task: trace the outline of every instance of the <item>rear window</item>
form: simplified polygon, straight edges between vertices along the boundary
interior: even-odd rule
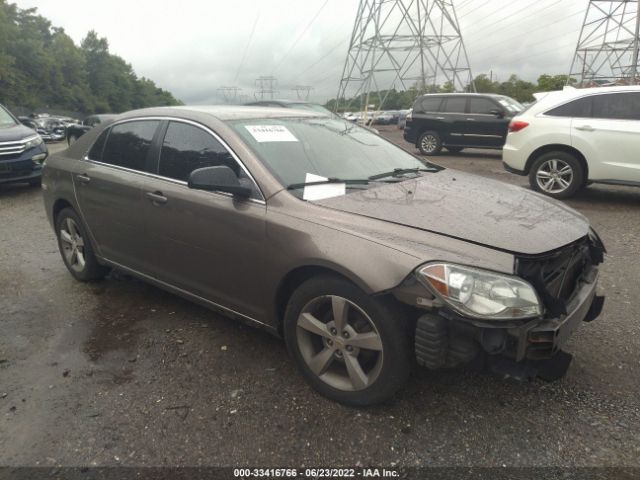
[[[547,112],[545,115],[561,117],[565,117],[586,118],[591,116],[592,106],[592,97],[585,97],[570,102],[555,108]]]
[[[102,132],[96,141],[91,148],[88,154],[88,158],[92,160],[98,161],[102,161],[104,147],[109,130],[107,129]]]
[[[450,97],[446,99],[445,107],[444,111],[448,113],[465,113],[466,105],[466,101],[467,101],[466,97]]]
[[[158,120],[148,120],[146,121],[134,121],[116,125],[111,128],[111,132],[106,143],[102,159],[102,162],[135,170],[145,171],[147,160],[155,132],[159,124]]]

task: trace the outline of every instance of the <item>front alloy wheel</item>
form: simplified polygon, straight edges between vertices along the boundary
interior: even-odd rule
[[[322,275],[307,280],[294,291],[287,305],[284,321],[284,335],[287,347],[305,378],[319,393],[331,399],[353,406],[363,406],[385,401],[404,385],[410,373],[411,352],[406,324],[402,311],[389,299],[379,299],[368,295],[355,285],[343,278],[331,275]]]
[[[300,351],[304,360],[313,373],[330,386],[343,391],[361,390],[374,383],[378,377],[383,363],[383,345],[376,327],[366,313],[354,303],[340,296],[328,295],[311,300],[300,313],[297,323],[297,338]]]

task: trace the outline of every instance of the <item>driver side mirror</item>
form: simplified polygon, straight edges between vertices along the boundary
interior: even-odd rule
[[[505,115],[504,111],[496,108],[496,109],[489,110],[491,111],[489,112],[499,118],[503,118]]]
[[[191,172],[188,182],[188,187],[192,189],[230,193],[235,196],[243,198],[249,198],[252,193],[252,189],[246,186],[242,186],[235,172],[229,167],[225,165],[219,165],[197,169]]]

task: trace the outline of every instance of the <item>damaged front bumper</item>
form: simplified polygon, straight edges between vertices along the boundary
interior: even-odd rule
[[[502,375],[522,379],[534,377],[543,371],[552,372],[546,375],[550,380],[562,376],[568,367],[571,357],[562,351],[571,336],[582,322],[590,322],[602,312],[604,297],[597,295],[598,268],[592,266],[582,274],[571,297],[566,303],[566,313],[552,318],[541,318],[517,322],[482,321],[462,317],[446,308],[436,308],[419,316],[416,322],[414,346],[417,364],[430,369],[446,368],[481,360],[486,361],[490,369]]]

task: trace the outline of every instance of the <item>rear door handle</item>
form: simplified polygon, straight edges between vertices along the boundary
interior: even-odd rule
[[[436,120],[443,120],[446,118],[442,117],[435,117]]]
[[[476,119],[474,118],[466,118],[467,121],[476,121]]]
[[[576,126],[575,128],[578,130],[591,132],[595,130],[592,126],[588,125],[585,125],[581,126]]]
[[[87,184],[90,182],[91,178],[86,174],[80,174],[76,175],[76,179],[77,179],[79,183],[86,184]]]
[[[162,205],[167,203],[168,202],[168,198],[163,195],[162,192],[157,191],[155,192],[146,192],[145,196],[154,204]]]

